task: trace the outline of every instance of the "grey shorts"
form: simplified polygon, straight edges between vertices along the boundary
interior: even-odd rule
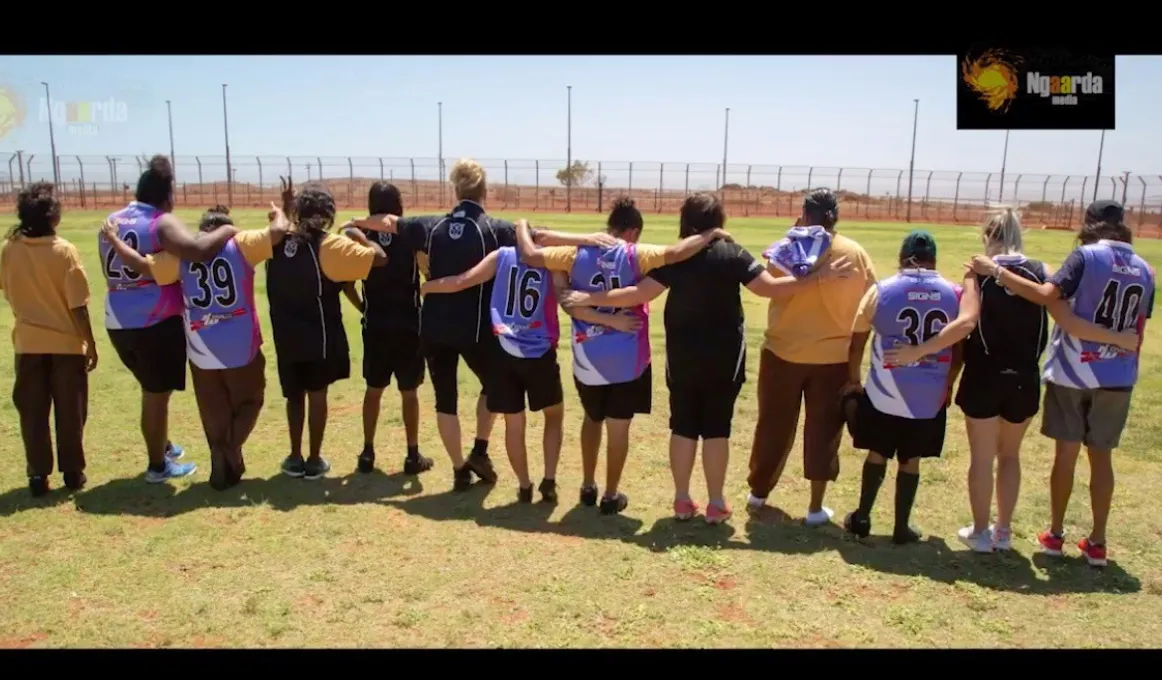
[[[1045,436],[1056,440],[1070,442],[1081,442],[1094,449],[1110,451],[1118,447],[1121,435],[1128,418],[1132,393],[1132,389],[1081,389],[1065,387],[1047,382],[1045,384],[1041,433]]]

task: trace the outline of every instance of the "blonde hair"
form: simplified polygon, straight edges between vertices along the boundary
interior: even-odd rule
[[[487,190],[485,169],[476,161],[471,159],[463,158],[455,163],[449,175],[449,181],[453,184],[457,200],[465,200],[480,201],[486,196]]]
[[[996,254],[1021,254],[1023,250],[1023,240],[1022,229],[1019,218],[1011,206],[995,213],[987,220],[982,229],[989,250],[996,250]]]

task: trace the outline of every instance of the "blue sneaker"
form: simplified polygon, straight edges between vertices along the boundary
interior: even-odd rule
[[[175,461],[181,459],[184,455],[184,449],[178,445],[168,442],[165,455],[168,460]]]
[[[174,479],[192,475],[197,469],[197,465],[193,463],[176,463],[171,460],[167,459],[165,465],[165,469],[159,472],[151,469],[147,470],[145,479],[149,483],[162,483],[170,479]]]

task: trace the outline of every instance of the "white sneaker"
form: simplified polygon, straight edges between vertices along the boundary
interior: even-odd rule
[[[970,548],[973,551],[979,553],[992,553],[993,549],[992,532],[988,529],[974,533],[972,525],[960,529],[957,534],[960,541]]]
[[[1012,549],[1012,535],[1011,528],[998,528],[994,525],[990,525],[989,529],[992,534],[993,547],[997,550],[1007,551]]]
[[[746,504],[746,509],[750,514],[755,515],[761,513],[766,506],[766,499],[757,497],[749,493]]]
[[[834,514],[830,508],[824,507],[819,511],[815,512],[809,512],[803,522],[808,526],[821,526],[830,523]]]

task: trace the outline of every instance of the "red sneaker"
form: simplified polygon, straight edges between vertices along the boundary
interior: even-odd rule
[[[1061,557],[1064,545],[1064,537],[1055,535],[1051,531],[1047,530],[1038,535],[1038,540],[1043,552],[1048,555]]]
[[[711,502],[707,507],[705,520],[707,524],[715,525],[724,523],[731,518],[732,512],[730,508],[725,506],[721,507]]]
[[[685,521],[692,519],[697,514],[700,509],[697,503],[690,499],[683,499],[679,500],[675,500],[673,506],[674,516],[676,520]]]
[[[1108,565],[1106,546],[1093,543],[1089,538],[1084,538],[1078,543],[1078,547],[1084,555],[1089,565],[1095,567],[1104,567]]]

